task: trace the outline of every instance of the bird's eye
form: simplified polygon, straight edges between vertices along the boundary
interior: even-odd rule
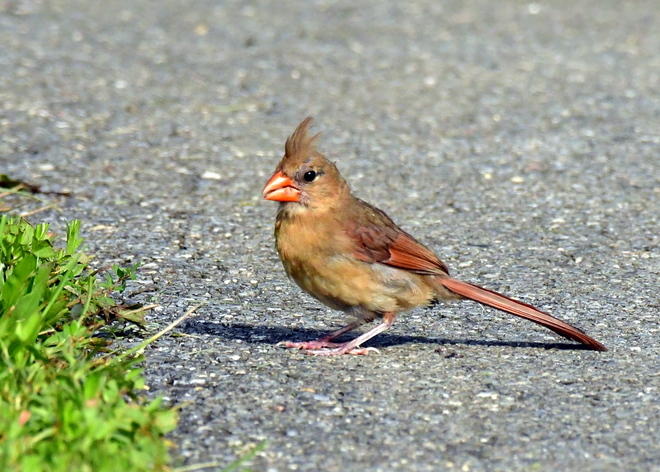
[[[317,174],[315,171],[311,170],[304,173],[303,178],[306,182],[310,182],[314,181],[317,176]]]

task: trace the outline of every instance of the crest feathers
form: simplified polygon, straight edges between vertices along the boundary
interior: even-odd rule
[[[285,157],[292,157],[298,155],[305,155],[315,151],[314,142],[318,137],[320,133],[310,137],[307,135],[312,122],[312,117],[310,115],[300,123],[295,131],[287,140],[285,146]]]

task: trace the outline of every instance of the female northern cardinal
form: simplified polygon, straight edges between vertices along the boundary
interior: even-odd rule
[[[308,137],[311,120],[308,116],[286,141],[285,154],[263,190],[264,199],[281,202],[275,225],[276,246],[287,274],[305,291],[329,307],[354,315],[357,320],[317,341],[296,343],[288,342],[285,346],[300,348],[314,355],[366,354],[375,348],[360,348],[361,343],[390,328],[398,312],[429,304],[433,300],[460,299],[467,298],[538,323],[565,337],[578,341],[595,350],[606,351],[605,347],[576,328],[529,305],[475,285],[450,278],[447,267],[435,254],[400,228],[382,211],[352,195],[348,185],[335,166],[315,149],[314,142],[318,135]],[[332,343],[334,339],[364,323],[382,317],[383,322],[348,343]]]

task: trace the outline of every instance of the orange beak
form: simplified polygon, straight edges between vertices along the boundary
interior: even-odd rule
[[[264,199],[268,200],[284,202],[298,202],[300,198],[300,190],[290,178],[284,175],[282,171],[278,171],[271,177],[264,187],[262,191]]]

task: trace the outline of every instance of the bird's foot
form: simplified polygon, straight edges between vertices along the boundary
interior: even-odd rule
[[[351,343],[335,343],[330,341],[329,339],[322,338],[318,340],[305,342],[285,342],[284,345],[287,348],[295,348],[303,350],[306,354],[318,356],[336,356],[345,354],[356,355],[366,355],[372,352],[379,352],[378,349],[372,347],[364,348],[348,345]]]
[[[320,349],[306,349],[304,352],[307,354],[317,356],[337,356],[346,354],[355,355],[367,355],[371,352],[379,353],[378,349],[371,347],[365,348],[344,346],[340,344],[339,346],[334,348]]]
[[[302,342],[285,342],[284,345],[287,348],[294,348],[306,350],[319,350],[323,348],[337,348],[343,345],[340,343],[333,343],[328,339],[323,338],[314,341]]]

